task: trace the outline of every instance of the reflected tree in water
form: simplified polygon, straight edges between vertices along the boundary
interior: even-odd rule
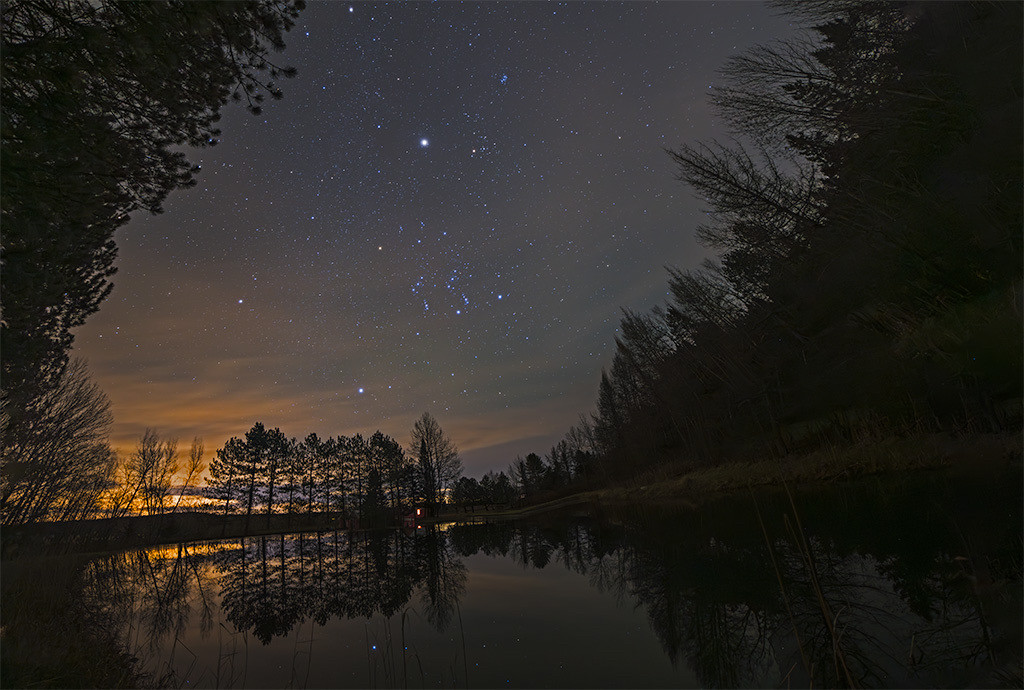
[[[419,669],[406,654],[411,619],[419,619],[440,632],[461,626],[451,640],[465,639],[460,604],[470,582],[464,558],[478,554],[506,558],[526,569],[565,567],[599,590],[643,611],[671,664],[694,672],[700,684],[709,687],[784,685],[847,686],[1013,684],[1012,668],[1019,658],[1020,584],[1019,533],[985,524],[966,530],[951,525],[952,539],[935,536],[942,494],[931,497],[938,509],[922,508],[899,525],[890,524],[885,500],[875,500],[857,521],[837,511],[833,500],[795,505],[784,499],[758,502],[762,532],[752,506],[733,503],[698,513],[660,511],[652,508],[606,519],[549,520],[544,525],[512,522],[429,527],[414,531],[363,531],[265,536],[204,546],[180,547],[95,559],[82,570],[83,600],[118,630],[141,629],[139,653],[159,647],[172,656],[190,654],[179,641],[198,615],[200,635],[230,633],[237,649],[250,634],[265,644],[299,630],[301,625],[323,626],[333,619],[366,619],[376,645],[367,654],[377,681],[397,685],[412,680]],[[468,672],[453,667],[444,670],[445,684]],[[217,598],[227,627],[214,625]],[[1001,565],[991,554],[1019,554]],[[228,654],[224,672],[235,673]],[[909,535],[924,535],[908,547]],[[465,648],[453,655],[465,661]],[[1004,587],[991,584],[998,575]]]
[[[420,579],[420,595],[426,620],[438,630],[447,629],[456,611],[459,599],[465,592],[467,577],[467,569],[445,534],[432,525],[426,529],[426,533],[416,540]]]
[[[297,625],[309,619],[322,625],[332,618],[369,618],[379,614],[389,619],[407,607],[419,591],[423,617],[440,631],[449,626],[467,581],[466,568],[443,533],[433,528],[413,537],[399,532],[366,532],[248,538],[240,541],[237,548],[219,552],[214,559],[220,572],[221,605],[229,621],[240,631],[249,631],[265,645],[275,637],[285,636]]]

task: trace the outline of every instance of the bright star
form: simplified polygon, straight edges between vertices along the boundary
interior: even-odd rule
[[[358,392],[359,394],[363,394],[364,392],[364,388],[358,388]]]
[[[420,143],[419,141],[421,148],[425,148],[430,145],[429,144],[429,140],[426,138],[421,138]]]
[[[237,300],[238,304],[242,304],[243,303],[243,299],[239,299]]]

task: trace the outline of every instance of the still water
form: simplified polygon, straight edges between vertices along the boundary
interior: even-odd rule
[[[696,511],[679,508],[587,509],[534,522],[440,525],[408,531],[276,535],[151,549],[87,560],[77,581],[89,610],[102,617],[153,682],[176,687],[464,687],[1021,686],[1021,486],[1019,472],[992,484],[935,477],[896,484],[873,482],[790,497],[784,492],[733,497]]]

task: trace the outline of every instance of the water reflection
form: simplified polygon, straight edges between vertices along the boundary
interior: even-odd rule
[[[377,614],[390,618],[408,604],[415,590],[420,591],[424,615],[437,629],[444,629],[450,622],[466,581],[466,567],[456,556],[445,537],[434,528],[415,538],[400,532],[358,533],[350,536],[342,533],[285,535],[240,540],[234,548],[218,551],[212,559],[218,571],[222,609],[236,630],[251,632],[262,644],[289,633],[295,625],[309,619],[322,625],[332,618],[369,618]]]
[[[848,686],[1019,685],[1021,629],[1020,505],[965,515],[942,503],[943,494],[931,492],[911,507],[907,498],[821,496],[791,504],[785,495],[745,497],[696,512],[649,509],[568,517],[532,524],[493,523],[382,532],[278,535],[137,552],[90,560],[83,571],[84,600],[124,631],[125,642],[162,684],[253,685],[242,651],[249,636],[273,650],[287,639],[292,669],[256,682],[280,686],[309,682],[295,668],[301,644],[309,643],[332,621],[362,619],[378,621],[381,629],[365,633],[368,671],[352,685],[471,685],[466,633],[462,621],[475,577],[469,564],[489,556],[513,571],[568,571],[584,576],[591,587],[642,613],[677,675],[673,683],[717,687],[760,686]],[[413,616],[445,635],[438,671],[411,641]],[[541,589],[530,615],[534,629],[579,614]],[[601,655],[592,636],[580,641],[562,640],[566,655]],[[534,685],[560,684],[537,676]]]
[[[722,687],[772,684],[858,686],[1020,685],[1021,575],[1020,480],[1001,491],[975,496],[974,515],[955,515],[952,492],[939,490],[893,496],[844,496],[839,491],[815,496],[794,506],[784,494],[759,501],[730,501],[697,515],[643,512],[624,524],[626,548],[617,552],[621,575],[612,586],[633,596],[644,607],[669,657],[689,663],[704,685]],[[999,624],[993,620],[993,611],[1003,611]],[[1004,508],[983,513],[985,504]],[[846,507],[836,503],[853,499]]]

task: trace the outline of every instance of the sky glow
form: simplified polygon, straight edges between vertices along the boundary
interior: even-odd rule
[[[594,404],[601,368],[609,363],[621,307],[644,311],[666,299],[666,265],[692,268],[707,255],[693,240],[703,207],[676,179],[665,148],[724,135],[706,102],[707,89],[726,57],[786,33],[786,22],[755,3],[598,3],[364,4],[310,3],[277,61],[298,68],[298,77],[281,82],[285,97],[254,117],[238,107],[225,107],[220,145],[189,153],[202,168],[196,187],[172,193],[159,217],[139,213],[116,235],[120,249],[114,293],[77,334],[76,354],[87,358],[97,381],[114,402],[114,445],[127,452],[147,426],[187,442],[202,435],[209,454],[259,421],[293,436],[385,432],[407,445],[413,420],[429,410],[458,444],[469,475],[506,467],[518,454],[545,453]]]

